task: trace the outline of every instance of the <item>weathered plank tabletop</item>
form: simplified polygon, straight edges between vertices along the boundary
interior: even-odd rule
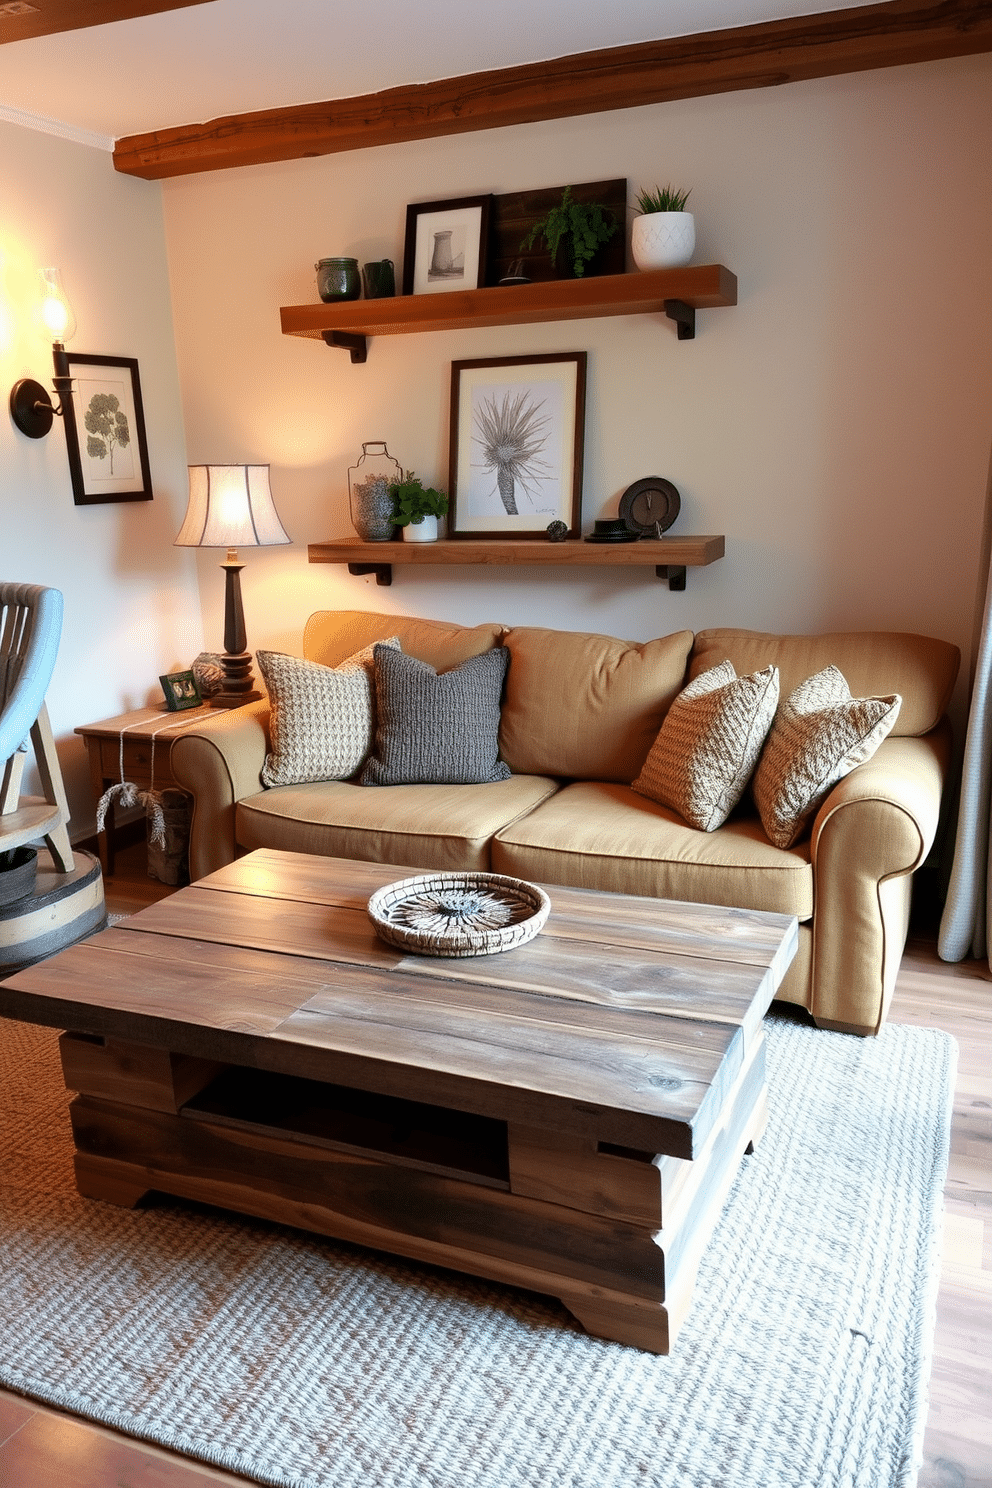
[[[73,1108],[79,1186],[90,1195],[131,1203],[150,1187],[220,1203],[555,1293],[594,1331],[650,1347],[668,1347],[675,1260],[697,1256],[744,1148],[759,1132],[764,1096],[761,1020],[796,947],[797,922],[784,916],[547,886],[553,909],[541,935],[497,956],[453,959],[407,955],[378,939],[365,909],[372,890],[416,870],[260,850],[0,985],[0,1013],[72,1031],[62,1042],[67,1084],[81,1093]],[[272,1075],[319,1083],[338,1114],[289,1132],[290,1117],[264,1114],[274,1100]],[[355,1106],[355,1091],[382,1102],[380,1128],[398,1101],[420,1132],[417,1147],[368,1150],[368,1110]],[[433,1133],[459,1122],[497,1146],[452,1178],[452,1157],[424,1159]],[[238,1114],[221,1106],[227,1089],[208,1085],[225,1065],[241,1070]],[[374,1185],[385,1161],[398,1173],[388,1205]],[[326,1193],[306,1195],[318,1167]],[[256,1149],[243,1155],[249,1129]]]

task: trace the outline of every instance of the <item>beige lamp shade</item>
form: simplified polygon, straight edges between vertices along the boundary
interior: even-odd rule
[[[187,512],[174,545],[185,546],[231,548],[285,544],[291,541],[282,525],[275,508],[270,487],[268,465],[194,465],[189,467],[189,494]]]
[[[240,579],[242,565],[238,559],[237,548],[291,543],[276,512],[270,488],[268,465],[198,465],[189,467],[189,494],[187,512],[174,545],[225,548],[228,556],[220,565],[225,572],[225,651],[221,660],[224,678],[220,691],[210,698],[211,707],[234,708],[262,697],[253,687],[251,657],[247,645]]]

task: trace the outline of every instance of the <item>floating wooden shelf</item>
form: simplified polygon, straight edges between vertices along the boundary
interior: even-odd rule
[[[280,312],[283,333],[322,340],[350,351],[353,363],[366,361],[368,337],[476,327],[499,326],[661,312],[677,323],[679,340],[694,338],[696,310],[737,304],[737,277],[723,265],[710,265],[441,293],[283,307]]]
[[[356,540],[338,539],[309,544],[308,555],[310,563],[345,563],[354,575],[375,574],[378,586],[391,585],[393,564],[422,565],[468,565],[513,566],[654,567],[658,578],[667,578],[670,590],[677,591],[685,589],[687,567],[706,566],[724,556],[725,540],[721,534],[643,539],[629,543],[606,544],[572,540],[556,544],[543,540],[443,540],[433,543],[411,543],[400,541],[367,543]]]

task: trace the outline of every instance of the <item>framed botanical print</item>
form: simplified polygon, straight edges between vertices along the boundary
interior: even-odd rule
[[[137,360],[130,358],[64,353],[68,376],[73,378],[72,396],[63,400],[65,429],[74,502],[78,505],[153,499]]]
[[[478,359],[452,363],[448,536],[454,538],[544,538],[551,521],[564,521],[570,538],[580,536],[586,369],[586,352]]]
[[[485,283],[492,195],[484,195],[444,201],[410,204],[407,209],[403,280],[403,294],[439,293],[476,288]]]

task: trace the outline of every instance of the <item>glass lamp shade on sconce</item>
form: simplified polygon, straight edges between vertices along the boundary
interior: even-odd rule
[[[43,385],[33,379],[21,379],[13,387],[10,397],[10,412],[16,427],[29,438],[42,438],[50,432],[55,417],[62,415],[65,400],[72,394],[72,383],[65,354],[65,345],[74,337],[77,326],[75,314],[63,284],[60,270],[56,267],[47,267],[40,270],[41,289],[36,311],[39,331],[52,344],[55,372],[53,387],[59,401],[56,407]]]
[[[246,648],[246,634],[240,583],[239,547],[280,545],[292,542],[277,515],[271,492],[268,465],[201,465],[189,467],[189,499],[185,518],[174,544],[180,546],[226,548],[228,557],[220,565],[226,574],[224,652],[221,660],[224,677],[221,690],[210,698],[210,706],[230,708],[258,700],[263,695],[254,688],[250,653]]]

